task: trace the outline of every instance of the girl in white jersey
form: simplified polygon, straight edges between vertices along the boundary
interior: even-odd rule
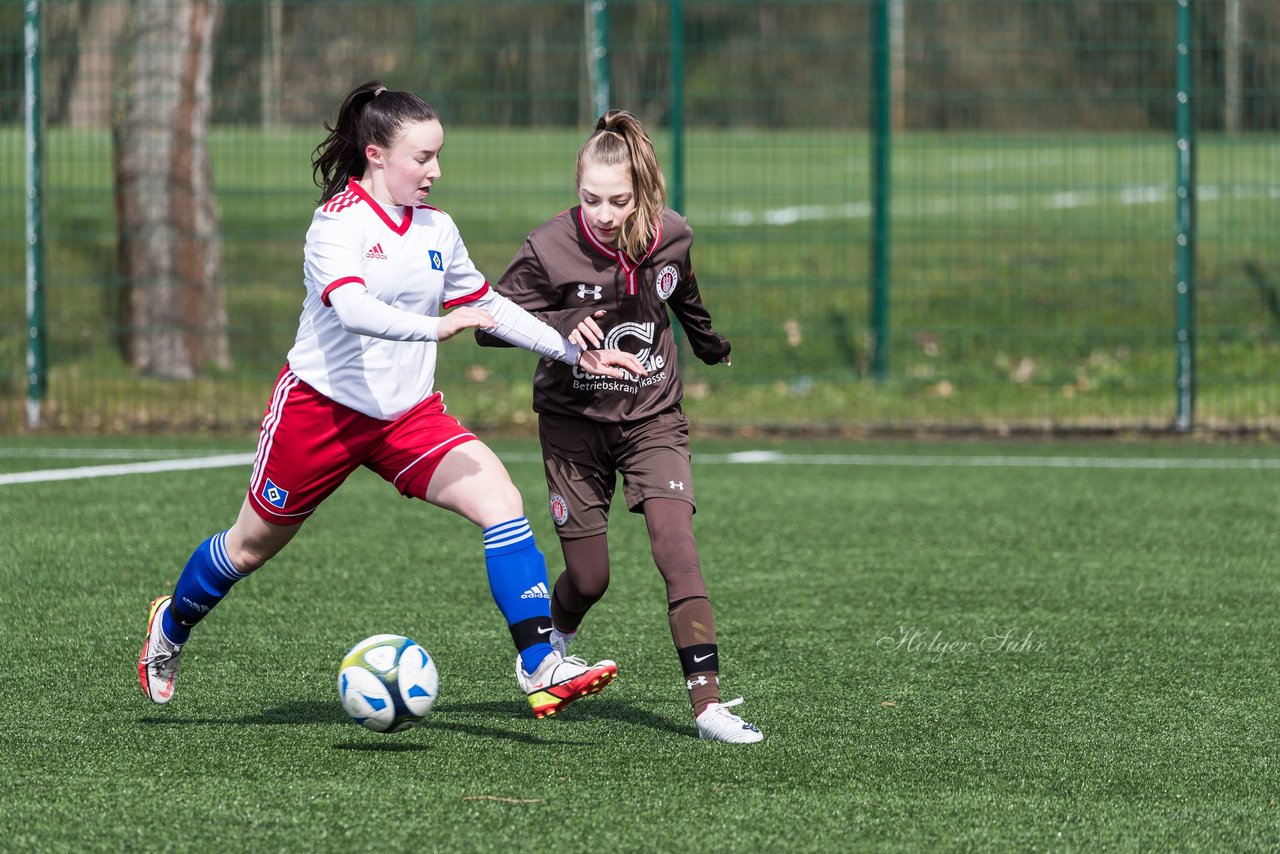
[[[612,660],[592,665],[552,649],[547,639],[551,626],[546,566],[523,512],[521,497],[495,454],[448,414],[433,384],[438,344],[466,329],[483,329],[512,344],[600,376],[616,377],[644,371],[634,356],[614,350],[584,350],[491,289],[472,263],[451,217],[424,202],[440,171],[443,130],[435,110],[413,93],[389,91],[375,80],[353,90],[342,103],[336,124],[316,150],[312,167],[322,195],[307,235],[304,253],[305,296],[297,336],[265,412],[248,492],[234,525],[197,546],[172,592],[152,601],[137,673],[146,698],[163,705],[173,698],[180,657],[192,627],[211,611],[236,582],[262,566],[291,540],[308,516],[359,466],[370,468],[406,495],[452,510],[482,528],[490,589],[516,643],[518,680],[537,716],[553,715],[576,698],[600,691],[617,673]]]

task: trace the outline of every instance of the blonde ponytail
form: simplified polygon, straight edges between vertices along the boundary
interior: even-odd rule
[[[629,112],[621,110],[610,110],[598,119],[593,132],[580,149],[575,169],[575,185],[580,187],[585,164],[607,166],[626,165],[630,174],[636,205],[634,211],[621,226],[618,246],[630,259],[639,260],[648,249],[657,231],[662,212],[666,205],[665,179],[659,166],[654,148],[639,119]]]

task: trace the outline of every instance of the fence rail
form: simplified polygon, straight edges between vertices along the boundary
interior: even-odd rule
[[[1280,4],[1265,0],[857,0],[817,2],[684,2],[180,0],[159,6],[190,11],[210,25],[206,148],[216,220],[216,288],[221,310],[154,318],[188,342],[222,335],[226,351],[179,378],[137,361],[128,307],[159,293],[158,281],[126,273],[120,185],[126,103],[160,105],[166,93],[136,84],[139,66],[165,48],[153,0],[30,0],[0,8],[0,431],[24,430],[34,400],[46,429],[252,429],[292,337],[301,303],[300,246],[316,198],[309,158],[344,92],[368,78],[421,93],[443,113],[447,142],[434,202],[453,214],[480,268],[495,281],[530,229],[573,202],[572,159],[603,99],[638,113],[654,135],[677,204],[696,230],[694,258],[712,315],[735,345],[731,371],[687,363],[688,407],[698,423],[731,427],[1217,430],[1276,431],[1280,424]],[[527,424],[531,358],[449,342],[437,381],[473,423]],[[38,12],[38,78],[30,81],[23,26]],[[25,191],[34,150],[42,167],[37,198]],[[38,273],[40,287],[33,326],[27,276]]]

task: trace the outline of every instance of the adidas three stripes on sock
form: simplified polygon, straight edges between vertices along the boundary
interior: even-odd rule
[[[547,639],[551,630],[550,596],[545,559],[536,544],[527,517],[521,517],[484,529],[485,557],[490,590],[496,604],[506,619],[525,671],[531,674],[552,650]]]

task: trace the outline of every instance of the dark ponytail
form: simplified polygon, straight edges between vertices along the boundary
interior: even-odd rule
[[[335,125],[324,124],[328,135],[316,148],[313,154],[313,179],[322,192],[319,202],[323,204],[346,189],[350,177],[359,177],[364,174],[367,164],[365,149],[369,144],[390,148],[406,125],[421,121],[438,120],[438,113],[417,95],[407,92],[388,90],[377,80],[362,84],[347,95],[340,108]]]

